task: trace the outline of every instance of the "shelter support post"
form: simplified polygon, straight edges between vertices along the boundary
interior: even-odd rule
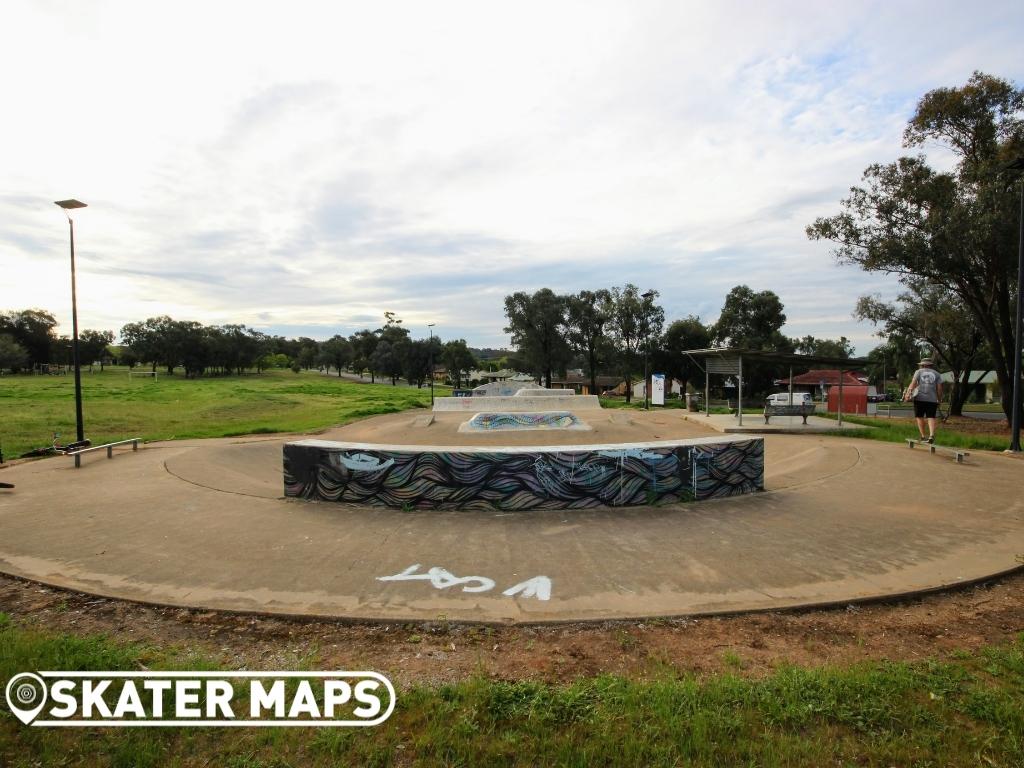
[[[837,402],[838,420],[838,426],[842,428],[843,404],[843,386],[844,370],[840,368],[839,371],[839,378]]]
[[[743,387],[742,355],[738,355],[738,402],[737,407],[738,423],[739,427],[743,425],[742,401]]]

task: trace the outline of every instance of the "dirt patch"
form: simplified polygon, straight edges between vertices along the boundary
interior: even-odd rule
[[[0,609],[22,626],[76,634],[101,634],[158,648],[192,648],[231,669],[278,669],[285,667],[332,669],[372,669],[385,673],[399,685],[451,683],[478,673],[498,679],[564,681],[607,672],[640,679],[667,669],[704,675],[725,670],[758,677],[784,664],[844,665],[871,660],[937,657],[1007,641],[1024,631],[1024,573],[963,590],[890,603],[825,610],[656,621],[564,625],[553,627],[485,627],[433,622],[424,624],[381,623],[354,625],[342,623],[233,615],[209,611],[149,607],[111,599],[96,598],[0,576]]]
[[[986,420],[961,416],[951,416],[945,422],[940,423],[939,428],[966,434],[991,435],[1009,438],[1010,426],[1006,420]]]

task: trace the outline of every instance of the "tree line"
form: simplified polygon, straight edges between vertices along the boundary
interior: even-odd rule
[[[665,324],[665,311],[656,301],[660,292],[651,289],[642,293],[635,284],[561,295],[546,287],[533,293],[517,292],[505,297],[506,331],[519,351],[520,364],[549,387],[555,373],[564,374],[569,367],[580,367],[588,377],[592,393],[598,391],[597,376],[611,374],[625,381],[627,402],[631,399],[632,385],[642,373],[646,355],[649,372],[657,371],[680,381],[683,386],[702,373],[694,362],[682,354],[686,350],[725,346],[850,358],[854,350],[846,337],[837,340],[817,339],[811,336],[793,340],[780,332],[786,318],[780,298],[770,290],[756,292],[746,285],[735,286],[727,295],[717,323],[705,324],[694,314]],[[769,390],[775,372],[762,366],[744,377],[753,394]]]
[[[38,364],[70,364],[72,357],[70,336],[56,334],[57,321],[51,313],[40,309],[0,312],[0,370],[11,370],[15,372],[34,369]],[[86,329],[79,333],[79,348],[81,361],[105,361],[105,351],[114,339],[113,331]]]
[[[313,368],[369,374],[373,382],[380,376],[396,384],[400,377],[421,387],[431,377],[431,361],[444,366],[457,387],[479,364],[463,338],[444,342],[438,337],[414,340],[394,313],[387,312],[383,326],[375,330],[364,329],[349,336],[336,335],[322,342],[308,337],[290,338],[267,334],[239,323],[215,326],[161,316],[126,324],[120,331],[121,346],[111,347],[115,337],[112,331],[83,330],[79,336],[81,365],[103,364],[110,359],[127,366],[148,365],[154,371],[163,366],[169,374],[180,367],[189,379],[209,375],[240,374],[245,371],[288,367],[296,372]],[[56,335],[57,321],[51,313],[40,309],[0,312],[0,370],[33,370],[41,364],[71,364],[71,338]]]

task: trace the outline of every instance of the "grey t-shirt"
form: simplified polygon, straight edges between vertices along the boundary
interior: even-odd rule
[[[938,402],[938,385],[941,379],[939,374],[934,370],[930,368],[920,368],[915,372],[911,382],[911,387],[917,387],[917,392],[912,399],[930,402]]]

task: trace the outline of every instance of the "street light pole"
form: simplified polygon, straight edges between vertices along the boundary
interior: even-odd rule
[[[1022,334],[1022,311],[1024,311],[1024,295],[1022,291],[1024,287],[1024,179],[1021,183],[1019,229],[1017,290],[1013,395],[1010,452],[1021,453],[1020,435],[1021,425],[1022,343]],[[1019,169],[1024,169],[1024,158],[1016,160],[1015,167]]]
[[[1022,336],[1022,312],[1024,312],[1024,260],[1024,178],[1020,178],[1021,189],[1018,243],[1018,272],[1016,290],[1016,302],[1014,366],[1013,378],[1010,452],[1021,453],[1020,433],[1021,427],[1021,408],[1022,344],[1024,340]],[[1008,163],[1003,170],[1024,172],[1024,155]]]
[[[430,383],[431,403],[432,409],[434,405],[434,365],[433,358],[432,329],[436,323],[429,323],[428,327],[430,335],[429,346],[429,367]]]
[[[82,403],[77,310],[76,281],[74,235],[73,220],[69,210],[87,207],[84,203],[74,199],[56,201],[56,205],[64,209],[69,223],[71,271],[73,336],[72,341],[72,352],[74,371],[76,419],[76,431],[77,443],[85,442]]]

